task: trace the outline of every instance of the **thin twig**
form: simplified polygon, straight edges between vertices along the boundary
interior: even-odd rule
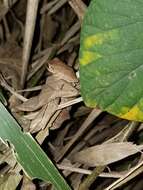
[[[16,91],[18,92],[29,92],[38,91],[42,89],[43,87],[44,86],[40,85],[38,86],[37,86],[25,89],[21,90]]]
[[[122,177],[116,181],[106,188],[103,190],[112,190],[116,189],[129,181],[134,178],[138,175],[143,172],[143,161],[136,166],[130,171]]]
[[[78,103],[83,101],[82,97],[78,97],[80,98],[77,98],[73,100],[69,101],[65,103],[60,104],[57,109],[57,110],[62,109],[67,107]]]
[[[17,97],[17,98],[23,102],[27,101],[28,99],[24,97],[20,94],[17,93],[13,88],[9,86],[1,74],[0,76],[0,82],[2,86],[12,94]]]
[[[36,21],[38,5],[39,4],[39,0],[28,0],[27,8],[26,23],[25,30],[24,41],[24,45],[22,61],[23,61],[22,67],[21,84],[22,89],[24,86],[27,75],[28,65],[30,57],[31,50],[32,44],[34,33]]]
[[[50,15],[54,13],[58,10],[66,3],[67,3],[68,0],[61,0],[59,1],[52,7],[48,13]]]
[[[61,170],[65,170],[77,173],[88,175],[92,174],[92,171],[91,170],[81,169],[83,168],[78,168],[70,166],[68,166],[61,164],[57,164],[57,167]],[[100,174],[99,173],[99,177],[114,178],[119,178],[124,176],[122,175],[126,175],[124,174],[128,172],[112,172],[106,173],[108,172],[104,172]]]

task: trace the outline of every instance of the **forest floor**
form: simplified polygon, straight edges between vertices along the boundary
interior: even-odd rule
[[[10,7],[3,3],[0,4],[0,43],[0,57],[1,93],[4,95],[3,102],[22,127],[23,131],[30,132],[62,174],[69,185],[75,190],[84,190],[88,189],[99,190],[110,190],[114,189],[133,190],[142,190],[143,183],[141,171],[143,171],[141,151],[136,144],[141,144],[143,140],[143,125],[139,123],[131,122],[123,120],[97,109],[93,109],[86,106],[82,100],[80,93],[79,60],[80,36],[81,27],[85,12],[91,0],[46,0],[40,1],[39,7],[37,12],[35,7],[31,7],[29,13],[27,6],[28,1],[22,0],[15,0]],[[7,175],[14,175],[18,171],[11,166],[15,159],[7,156],[7,151],[1,141],[0,152],[0,189],[12,189],[12,182]],[[17,189],[28,190],[45,190],[52,189],[52,185],[37,179],[33,181],[29,179],[21,172],[22,178],[13,180]],[[31,14],[32,19],[32,8],[37,14],[36,26],[34,27],[34,20],[28,25],[25,24],[26,20],[26,15]],[[33,38],[28,30],[32,25],[35,29]],[[28,60],[28,65],[23,61],[24,59]],[[32,44],[26,42],[31,40]],[[8,158],[13,159],[8,161]],[[92,147],[92,149],[87,148]]]

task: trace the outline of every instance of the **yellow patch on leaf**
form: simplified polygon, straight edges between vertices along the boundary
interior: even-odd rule
[[[92,100],[88,98],[86,98],[86,102],[84,103],[89,107],[94,108],[98,105],[97,104],[95,100]]]
[[[138,105],[136,105],[126,113],[122,115],[121,113],[119,116],[120,117],[124,119],[131,120],[137,121],[135,120],[139,121],[143,121],[143,113],[140,109]]]
[[[93,35],[85,38],[84,43],[84,47],[87,49],[91,48],[95,45],[102,45],[105,41],[109,41],[117,38],[118,34],[118,31],[117,30],[114,30],[106,32],[95,34],[97,35]]]
[[[94,52],[87,51],[83,51],[82,54],[81,59],[80,57],[80,61],[79,59],[81,65],[86,65],[92,62],[92,61],[96,61],[98,59],[102,57],[102,55],[98,53]]]
[[[84,47],[89,48],[93,47],[95,45],[101,45],[102,44],[104,40],[103,35],[99,34],[91,36],[90,36],[85,39],[84,43]]]

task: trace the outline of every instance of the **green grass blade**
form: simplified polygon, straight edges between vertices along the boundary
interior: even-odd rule
[[[64,179],[60,174],[56,168],[51,161],[32,137],[29,133],[26,133],[22,132],[20,127],[13,117],[12,117],[0,101],[0,138],[2,138],[2,140],[7,141],[14,146],[15,154],[17,160],[21,165],[28,176],[32,178],[38,178],[42,180],[47,181],[53,184],[57,190],[70,190],[70,188]]]

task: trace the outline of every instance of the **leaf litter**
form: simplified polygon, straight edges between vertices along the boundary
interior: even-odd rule
[[[33,13],[32,15],[30,1],[18,0],[16,1],[3,1],[0,5],[0,44],[0,75],[1,73],[0,87],[7,102],[7,107],[20,124],[24,131],[30,132],[39,143],[48,156],[50,156],[73,189],[85,189],[89,188],[98,190],[103,189],[115,189],[119,187],[129,189],[132,187],[136,190],[142,182],[139,174],[143,172],[142,165],[142,145],[143,137],[141,123],[129,123],[106,113],[102,113],[100,109],[91,109],[85,106],[80,96],[80,88],[78,76],[79,67],[78,62],[78,57],[80,29],[84,14],[90,1],[76,0],[62,1],[52,0],[48,1],[44,0],[34,5]],[[27,179],[24,173],[20,173],[21,169],[13,156],[13,151],[2,142],[0,145],[0,161],[1,167],[0,172],[2,176],[0,186],[9,188],[30,189],[36,189],[36,185],[40,189],[52,189],[51,185],[39,180],[34,181]],[[29,24],[26,18],[32,18]],[[119,179],[112,184],[114,178]],[[26,6],[29,1],[29,8]],[[133,177],[136,180],[132,181]]]

